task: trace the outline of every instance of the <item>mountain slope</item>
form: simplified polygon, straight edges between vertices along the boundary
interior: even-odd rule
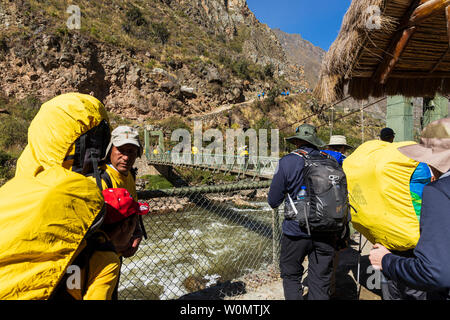
[[[310,42],[304,39],[298,34],[289,34],[278,29],[272,29],[278,38],[286,54],[288,63],[302,65],[304,68],[305,76],[310,88],[314,88],[318,80],[322,60],[326,52],[319,47],[315,46]]]
[[[45,100],[63,92],[76,91],[93,94],[104,102],[108,110],[139,121],[158,119],[176,114],[183,116],[211,111],[222,104],[238,103],[255,96],[257,92],[285,83],[283,76],[287,63],[286,57],[275,35],[267,26],[260,23],[248,8],[245,0],[147,0],[76,1],[81,13],[81,28],[77,30],[68,30],[66,23],[70,16],[67,2],[62,0],[19,0],[12,2],[0,1],[0,72],[6,76],[0,77],[0,92],[9,97],[21,98],[34,94]]]

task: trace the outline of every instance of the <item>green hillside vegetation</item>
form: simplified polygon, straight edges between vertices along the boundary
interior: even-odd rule
[[[41,103],[34,95],[21,100],[13,100],[0,96],[0,109],[6,109],[9,114],[0,114],[0,185],[1,185],[14,176],[16,160],[20,155],[27,143],[27,131],[30,123],[40,108]]]
[[[201,66],[210,64],[228,71],[236,77],[242,79],[273,80],[273,66],[270,64],[263,66],[254,63],[245,58],[243,51],[243,44],[250,32],[246,26],[240,27],[232,39],[228,39],[225,34],[216,34],[199,25],[183,12],[163,4],[159,0],[141,1],[95,1],[81,0],[76,3],[80,8],[81,14],[81,30],[68,30],[66,23],[70,15],[66,12],[68,5],[66,1],[56,0],[39,1],[35,0],[28,1],[29,8],[24,10],[28,16],[39,16],[35,21],[46,20],[46,31],[64,39],[68,34],[77,32],[103,43],[119,48],[130,53],[137,52],[146,53],[146,61],[134,61],[151,70],[156,67],[188,65],[191,70],[201,70]],[[10,28],[0,37],[29,37],[39,26],[31,24],[22,26],[18,29]]]

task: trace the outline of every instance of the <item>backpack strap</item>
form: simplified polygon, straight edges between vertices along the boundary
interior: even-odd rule
[[[109,188],[113,188],[113,184],[111,178],[106,170],[101,170],[100,174],[100,178],[106,183],[108,189]]]
[[[131,167],[130,172],[132,175],[134,180],[136,180],[138,169],[136,168],[132,168]]]
[[[302,149],[298,149],[293,151],[290,153],[295,154],[301,157],[309,157],[309,152],[308,152],[305,150]]]

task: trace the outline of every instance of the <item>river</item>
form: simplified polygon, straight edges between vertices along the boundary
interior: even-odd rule
[[[181,212],[146,216],[143,221],[147,231],[148,239],[141,242],[139,250],[132,258],[124,259],[119,288],[119,298],[124,299],[142,299],[159,300],[176,299],[190,292],[199,290],[214,285],[218,281],[222,282],[235,279],[252,272],[266,267],[272,263],[272,211],[266,202],[252,202],[255,208],[243,209],[228,205],[228,209],[223,212],[213,212],[190,204]]]

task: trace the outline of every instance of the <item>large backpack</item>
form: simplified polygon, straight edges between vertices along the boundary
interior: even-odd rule
[[[306,186],[306,195],[299,198],[292,199],[288,193],[288,200],[285,203],[285,214],[287,218],[298,220],[300,228],[308,231],[308,234],[315,233],[341,232],[350,220],[348,194],[346,177],[342,168],[334,158],[323,152],[319,154],[311,154],[299,148],[292,153],[304,159],[305,165],[303,170],[304,186]]]

